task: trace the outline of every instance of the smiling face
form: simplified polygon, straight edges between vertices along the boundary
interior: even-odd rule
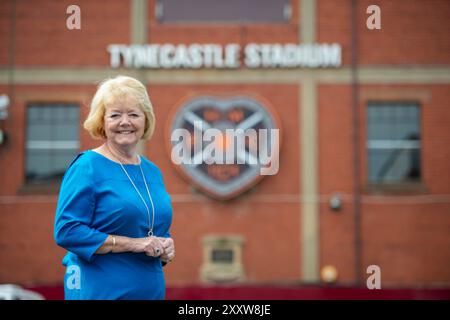
[[[146,118],[144,113],[135,99],[131,97],[126,96],[117,99],[106,107],[104,119],[104,126],[105,132],[108,142],[120,147],[126,147],[135,146],[143,136],[145,130]]]

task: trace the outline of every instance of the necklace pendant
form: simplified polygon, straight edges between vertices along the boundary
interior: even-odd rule
[[[148,232],[148,237],[149,237],[153,236],[153,232],[154,231],[150,230]]]

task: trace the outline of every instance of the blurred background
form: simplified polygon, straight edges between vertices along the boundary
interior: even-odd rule
[[[177,259],[165,268],[168,299],[263,299],[450,298],[450,0],[227,0],[112,0],[104,1],[0,0],[0,284],[13,284],[38,292],[48,299],[62,299],[64,269],[60,261],[66,252],[53,241],[53,222],[61,177],[73,157],[79,152],[100,145],[81,127],[99,80],[119,74],[134,76],[146,84],[157,118],[155,135],[139,149],[161,169],[173,206],[172,234],[176,244]],[[230,103],[226,111],[213,102],[204,103],[195,116],[210,123],[230,110],[225,126],[233,127],[233,121],[257,113],[281,132],[279,171],[275,175],[263,176],[244,174],[249,166],[219,166],[190,172],[170,160],[170,130],[185,123],[187,105],[206,95]],[[246,109],[246,98],[258,101],[257,109]],[[220,195],[221,186],[229,187],[226,196]]]

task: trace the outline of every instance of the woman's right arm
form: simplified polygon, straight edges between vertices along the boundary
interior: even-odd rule
[[[83,154],[79,154],[72,162],[64,175],[60,190],[55,218],[54,233],[54,239],[58,245],[88,261],[92,260],[96,254],[103,254],[111,252],[126,252],[145,253],[150,256],[158,256],[164,252],[164,247],[158,238],[154,237],[138,238],[133,238],[118,236],[114,236],[101,232],[90,226],[94,212],[95,204],[95,191],[93,185],[93,171],[89,162],[82,158]],[[160,249],[159,254],[156,254],[156,248]]]
[[[56,211],[54,227],[54,239],[57,244],[67,250],[72,252],[85,260],[90,261],[94,258],[94,253],[103,245],[109,235],[91,227],[92,219],[95,207],[95,191],[93,185],[93,171],[88,159],[83,158],[84,154],[80,153],[72,162],[64,175],[61,185]]]
[[[99,247],[95,253],[97,254],[118,253],[126,252],[141,253],[145,253],[149,256],[157,257],[164,253],[164,246],[160,239],[156,237],[134,238],[127,237],[123,236],[109,235],[103,244],[103,245]],[[157,249],[160,249],[158,254]]]

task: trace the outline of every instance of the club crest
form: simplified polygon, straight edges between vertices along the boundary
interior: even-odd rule
[[[260,99],[244,96],[236,96],[227,98],[212,96],[200,96],[184,102],[175,111],[169,121],[168,131],[169,139],[169,151],[172,162],[180,173],[185,177],[198,189],[212,197],[221,200],[225,200],[233,198],[247,190],[266,175],[273,175],[278,173],[280,141],[280,130],[278,118],[269,107],[267,103],[263,103]]]

